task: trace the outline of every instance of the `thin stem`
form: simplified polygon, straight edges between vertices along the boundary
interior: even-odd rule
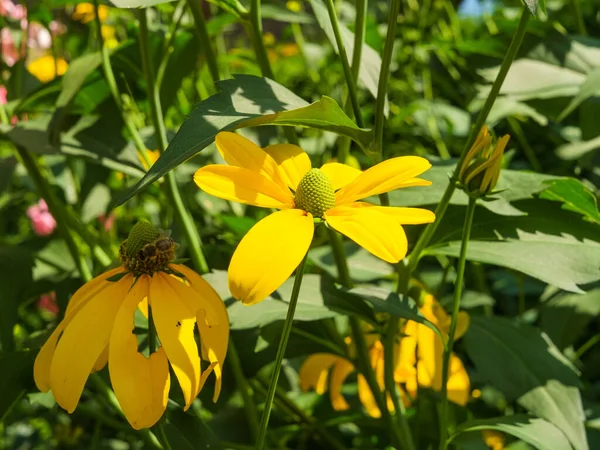
[[[245,412],[253,439],[257,439],[259,432],[258,412],[257,411],[253,396],[253,390],[244,374],[241,362],[235,345],[232,339],[229,341],[228,354],[229,358],[236,382],[243,399]]]
[[[293,319],[299,295],[304,273],[304,269],[308,254],[306,254],[297,268],[294,283],[286,317],[275,361],[275,364],[270,382],[264,409],[261,420],[258,438],[256,442],[256,449],[261,450],[265,447],[265,443],[267,430],[271,411],[283,360],[293,323]]]
[[[449,368],[454,342],[454,336],[456,331],[464,278],[466,259],[466,254],[472,226],[476,204],[475,198],[470,198],[464,223],[460,252],[457,264],[457,276],[455,285],[451,320],[447,345],[444,351],[443,357],[442,376],[440,414],[439,423],[440,421],[440,439],[439,450],[445,450],[447,445],[448,417],[448,396],[447,387],[449,376]]]
[[[522,10],[521,17],[516,31],[501,65],[499,72],[494,82],[482,109],[479,114],[459,158],[456,168],[444,193],[435,211],[436,218],[435,222],[428,224],[423,232],[420,236],[410,256],[408,266],[408,274],[410,276],[418,264],[421,254],[429,243],[446,211],[455,189],[458,178],[458,169],[462,164],[467,153],[488,116],[491,109],[499,93],[510,67],[516,56],[524,37],[530,13],[525,5]]]
[[[193,16],[201,47],[201,51],[204,53],[212,80],[216,83],[220,79],[218,65],[216,55],[213,49],[210,37],[207,29],[206,22],[202,9],[202,5],[201,0],[187,0],[188,4]]]
[[[92,275],[82,254],[77,244],[70,231],[69,226],[68,214],[65,207],[56,197],[47,179],[42,173],[37,160],[26,150],[19,146],[15,145],[16,151],[20,157],[21,161],[27,170],[42,198],[46,201],[49,211],[55,219],[60,233],[65,241],[68,249],[73,259],[81,277],[86,282],[92,279]]]
[[[405,415],[405,407],[398,393],[397,383],[394,378],[395,354],[396,342],[399,325],[399,319],[395,317],[391,316],[387,327],[384,346],[384,375],[385,387],[392,400],[395,412],[393,416],[396,420],[397,426],[400,430],[400,437],[402,437],[403,448],[411,450],[415,450],[415,445],[413,439],[412,434]]]
[[[333,0],[325,0],[334,34],[338,51],[342,64],[355,117],[358,126],[362,128],[364,127],[364,123],[358,101],[356,83],[353,73],[351,69],[344,44],[342,38],[339,23],[337,17]]]
[[[362,51],[366,32],[366,23],[368,4],[368,0],[356,0],[356,13],[354,35],[354,45],[353,49],[351,71],[354,82],[357,83],[359,75],[362,55]]]
[[[581,9],[579,0],[571,0],[571,5],[573,9],[575,17],[576,17],[578,33],[583,36],[588,35]]]
[[[155,131],[161,152],[165,151],[168,145],[167,136],[162,113],[159,91],[156,83],[149,51],[148,46],[148,26],[147,21],[148,7],[147,9],[138,11],[140,26],[140,51],[142,58],[142,63],[151,110],[152,120]],[[192,261],[196,270],[202,273],[208,272],[208,266],[202,251],[200,238],[196,230],[193,219],[185,207],[176,182],[174,171],[170,171],[166,176],[167,182],[165,190],[167,196],[175,209],[176,216],[182,227],[190,247],[190,253]]]
[[[380,159],[383,159],[383,131],[385,119],[384,114],[384,108],[388,87],[390,67],[392,57],[397,25],[397,20],[400,9],[400,0],[391,0],[390,5],[390,9],[388,16],[387,32],[384,47],[380,73],[379,78],[375,113],[374,132],[374,151],[378,153]]]
[[[574,362],[575,361],[579,359],[591,348],[600,341],[600,334],[595,334],[580,347],[575,353],[573,357]]]

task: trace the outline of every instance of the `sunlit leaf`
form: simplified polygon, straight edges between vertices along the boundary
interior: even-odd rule
[[[562,208],[582,214],[589,220],[600,224],[600,214],[595,196],[580,182],[574,179],[563,179],[552,182],[549,188],[540,193],[540,197],[545,199],[558,201],[562,203]]]

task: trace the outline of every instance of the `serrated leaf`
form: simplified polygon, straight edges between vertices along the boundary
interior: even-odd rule
[[[585,216],[585,218],[596,223],[600,224],[600,212],[598,208],[596,199],[593,193],[588,190],[582,183],[575,179],[564,179],[552,182],[550,187],[539,194],[540,198],[562,202],[562,208],[576,212]]]

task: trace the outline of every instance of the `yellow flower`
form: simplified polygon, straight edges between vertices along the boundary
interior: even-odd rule
[[[502,450],[505,448],[504,443],[505,439],[505,435],[499,431],[491,430],[482,430],[482,436],[484,441],[487,446],[493,450]]]
[[[105,46],[110,49],[114,48],[118,46],[118,42],[116,38],[116,31],[114,27],[109,25],[101,25],[101,32],[104,42]]]
[[[407,254],[407,239],[402,225],[434,222],[434,213],[424,209],[378,206],[358,200],[407,186],[427,186],[431,182],[415,177],[428,169],[430,164],[426,159],[414,156],[396,157],[375,165],[364,172],[341,163],[327,163],[319,169],[311,168],[310,158],[300,147],[289,144],[272,145],[262,149],[244,137],[228,132],[220,132],[216,138],[217,149],[229,165],[209,165],[197,170],[193,179],[201,189],[214,196],[260,207],[281,209],[257,223],[240,242],[231,260],[229,268],[229,287],[233,296],[246,304],[253,304],[261,301],[278,288],[292,273],[307,252],[312,240],[314,231],[314,218],[322,219],[330,227],[345,235],[376,256],[390,263],[396,263]]]
[[[146,170],[149,170],[152,165],[159,159],[160,155],[160,151],[155,149],[155,150],[146,149],[145,152],[145,158],[144,158],[139,154],[138,153],[138,157],[143,166]],[[148,160],[148,162],[146,162],[146,158]]]
[[[298,13],[298,12],[302,11],[302,6],[300,2],[295,0],[289,0],[288,2],[287,0],[286,6],[290,11]]]
[[[75,293],[68,304],[64,318],[40,350],[34,365],[34,378],[37,386],[43,393],[51,389],[58,404],[70,413],[75,410],[89,374],[108,365],[112,386],[125,415],[133,428],[138,429],[152,426],[160,419],[166,407],[170,385],[169,362],[180,384],[187,410],[201,389],[208,376],[214,372],[216,379],[214,402],[220,394],[222,369],[228,342],[229,326],[226,308],[218,295],[207,282],[186,266],[171,263],[174,253],[174,242],[168,236],[159,233],[147,222],[138,222],[120,249],[122,266],[108,271],[88,282]],[[139,308],[147,317],[150,306],[154,325],[161,346],[147,358],[138,351],[138,340],[134,332],[134,312]],[[200,356],[194,335],[195,324],[201,337]],[[201,358],[209,363],[205,371],[201,371]]]
[[[473,195],[480,196],[484,196],[490,193],[495,187],[499,177],[502,163],[502,159],[505,148],[511,136],[506,135],[498,140],[495,147],[492,147],[492,139],[490,135],[487,126],[483,126],[479,133],[477,138],[467,154],[459,170],[459,181],[464,190]]]
[[[443,345],[438,336],[429,328],[408,320],[402,332],[403,337],[396,346],[395,357],[394,379],[398,385],[403,403],[408,407],[417,394],[419,386],[441,391]],[[338,411],[347,410],[349,406],[341,394],[341,389],[348,375],[355,370],[353,364],[343,357],[326,353],[318,353],[308,357],[301,367],[299,373],[301,388],[306,391],[312,388],[319,394],[323,394],[327,389],[329,380],[329,391],[333,408]],[[460,359],[454,353],[451,357],[450,376],[448,382],[448,399],[463,406],[469,399],[470,381],[468,375]],[[449,317],[433,297],[429,294],[420,310],[427,318],[438,325],[447,337],[449,326]],[[380,389],[384,390],[384,349],[381,340],[376,340],[369,350],[370,361]],[[382,415],[365,378],[359,374],[357,380],[359,399],[370,416],[377,418]],[[457,338],[463,335],[469,325],[469,316],[461,312],[456,333]],[[393,405],[388,395],[387,399],[388,409],[393,410]],[[352,347],[348,350],[353,353]]]
[[[77,4],[73,13],[72,18],[81,22],[86,23],[90,22],[95,19],[95,6],[91,3],[80,3]],[[98,12],[99,18],[101,22],[105,21],[108,16],[109,11],[109,7],[101,4],[98,8]]]
[[[48,83],[58,76],[62,75],[67,71],[68,63],[62,58],[56,59],[50,55],[46,55],[39,58],[28,63],[27,70],[41,82],[44,83]]]

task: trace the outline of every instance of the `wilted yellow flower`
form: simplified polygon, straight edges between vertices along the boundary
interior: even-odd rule
[[[504,445],[505,439],[505,435],[499,431],[493,430],[482,430],[482,436],[484,441],[487,446],[493,450],[502,450],[506,447]]]
[[[32,61],[27,64],[27,70],[41,82],[44,83],[48,83],[57,77],[62,75],[67,71],[68,63],[62,58],[55,59],[53,56],[47,55]]]
[[[480,196],[484,196],[490,193],[495,187],[499,177],[502,163],[502,159],[505,148],[511,136],[506,135],[498,140],[495,147],[492,146],[492,139],[490,135],[487,126],[483,126],[477,138],[467,154],[462,164],[459,168],[459,181],[463,189],[471,195]]]
[[[77,4],[73,13],[72,18],[81,22],[86,23],[90,22],[96,18],[95,9],[94,4],[90,3],[81,3]],[[109,7],[101,4],[98,8],[98,15],[101,22],[105,21],[108,16],[109,12]]]
[[[40,350],[34,365],[34,379],[39,389],[44,392],[51,390],[58,404],[70,413],[75,410],[89,374],[108,366],[111,382],[116,396],[127,419],[134,429],[150,427],[160,419],[166,408],[170,385],[169,362],[180,384],[187,410],[200,391],[208,376],[214,372],[216,379],[214,401],[220,395],[222,368],[228,344],[229,326],[227,312],[222,300],[207,282],[186,266],[171,263],[174,256],[175,243],[168,235],[160,233],[147,222],[138,222],[120,248],[122,265],[95,278],[80,288],[70,300],[64,318]],[[152,320],[161,346],[147,358],[138,351],[138,340],[134,330],[134,314],[138,308]],[[201,339],[200,358],[194,334],[196,325]],[[209,363],[205,371],[201,371],[201,358]]]
[[[358,200],[407,186],[427,186],[431,182],[415,177],[432,166],[426,159],[415,156],[398,157],[387,160],[363,172],[347,165],[336,163],[325,164],[320,169],[312,168],[310,158],[300,147],[289,144],[277,144],[262,149],[247,139],[232,132],[220,132],[216,138],[217,149],[229,165],[209,165],[201,168],[194,174],[194,180],[199,187],[211,195],[260,207],[281,209],[257,223],[244,237],[233,254],[229,268],[229,288],[233,296],[246,304],[253,304],[261,301],[283,284],[305,256],[312,241],[314,230],[314,219],[321,219],[330,227],[345,235],[376,256],[390,263],[396,263],[407,254],[407,240],[402,224],[432,223],[436,216],[426,209],[378,206]]]
[[[437,335],[429,328],[408,320],[401,332],[403,336],[396,346],[395,356],[394,379],[398,385],[403,403],[408,406],[417,395],[418,386],[441,391],[443,345]],[[301,367],[299,373],[301,388],[305,391],[312,388],[319,394],[323,394],[328,387],[333,408],[338,411],[350,408],[340,391],[346,379],[355,369],[352,363],[345,358],[337,355],[325,353],[317,353],[308,357]],[[451,357],[450,374],[448,382],[448,399],[463,406],[469,400],[470,380],[461,360],[454,353]],[[433,297],[429,294],[420,310],[426,317],[437,325],[446,336],[449,330],[449,317]],[[376,340],[369,349],[370,361],[380,389],[384,390],[384,348],[380,340]],[[365,378],[359,374],[357,378],[358,393],[360,401],[369,415],[378,418],[381,414],[374,397]],[[462,336],[468,327],[469,316],[461,312],[455,338]],[[393,405],[388,395],[387,401],[389,410],[393,410]],[[354,349],[350,346],[349,351],[351,355]]]

